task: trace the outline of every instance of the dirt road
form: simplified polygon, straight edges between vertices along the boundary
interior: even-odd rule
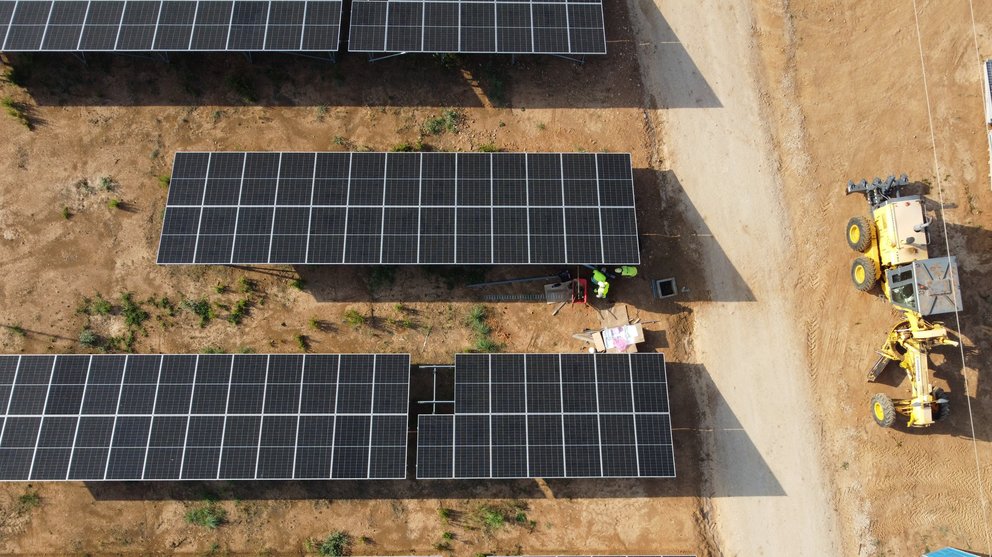
[[[705,434],[707,489],[714,510],[709,520],[717,545],[724,555],[841,555],[840,539],[826,474],[822,468],[803,338],[795,316],[799,297],[789,265],[798,254],[793,246],[770,132],[764,115],[750,2],[704,1],[688,10],[683,2],[664,0],[632,0],[632,20],[639,23],[637,31],[646,92],[658,109],[658,129],[663,130],[667,152],[661,153],[662,165],[669,168],[664,192],[670,203],[682,205],[688,221],[686,229],[671,232],[691,237],[701,257],[708,293],[692,296],[700,301],[691,303],[695,318],[694,342],[699,374],[696,379],[704,397],[702,428],[712,427],[712,434]]]

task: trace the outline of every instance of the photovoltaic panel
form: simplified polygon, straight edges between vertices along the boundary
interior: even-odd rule
[[[606,54],[606,44],[602,0],[353,0],[348,50],[358,52],[504,53],[509,54],[546,54],[569,55]]]
[[[410,357],[406,355],[82,355],[0,356],[0,481],[121,480],[353,479],[400,479],[405,478]]]
[[[623,354],[458,354],[455,365],[455,408],[453,414],[422,415],[418,417],[417,477],[421,479],[470,479],[586,477],[675,477],[675,471],[664,355],[655,353]]]
[[[334,52],[338,50],[342,11],[342,0],[276,1],[244,0],[228,1],[148,0],[134,1],[112,0],[67,0],[31,1],[0,1],[0,52],[50,51],[55,52],[124,52],[227,51]]]
[[[587,153],[301,153],[181,152],[176,154],[158,257],[159,264],[552,264],[637,265],[639,258],[632,166],[629,154]]]

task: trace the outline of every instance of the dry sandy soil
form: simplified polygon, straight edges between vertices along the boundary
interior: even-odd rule
[[[366,268],[173,268],[154,265],[166,191],[157,177],[168,174],[176,150],[384,150],[421,141],[434,150],[474,150],[485,144],[516,151],[608,151],[633,153],[643,248],[641,277],[615,283],[611,296],[648,324],[644,350],[664,350],[669,357],[679,478],[668,481],[187,483],[144,485],[106,484],[21,484],[0,486],[0,553],[144,554],[157,553],[302,554],[308,539],[341,529],[353,535],[353,554],[600,553],[641,554],[705,552],[696,407],[685,358],[692,317],[680,303],[653,300],[648,279],[676,275],[687,293],[704,290],[691,259],[670,252],[679,247],[657,242],[681,218],[664,207],[653,153],[658,140],[646,115],[635,46],[625,6],[610,2],[607,11],[611,55],[580,64],[549,58],[518,59],[403,57],[372,64],[359,56],[344,54],[336,65],[287,57],[179,56],[166,63],[120,57],[90,57],[85,66],[72,57],[14,57],[15,82],[0,85],[3,94],[24,105],[35,127],[31,132],[6,115],[0,121],[0,267],[0,324],[0,350],[7,353],[88,351],[77,340],[85,327],[122,349],[131,330],[135,352],[300,351],[296,337],[303,334],[312,352],[410,352],[416,363],[446,363],[474,342],[464,318],[480,298],[462,285],[478,277],[459,269],[396,269],[392,276]],[[567,307],[553,319],[544,303],[489,303],[495,339],[508,352],[580,351],[584,347],[570,335],[598,323],[597,307]],[[522,506],[535,527],[513,525],[491,532],[480,526],[478,509],[483,505]],[[209,496],[228,511],[230,523],[212,532],[186,523],[183,514]],[[452,108],[462,117],[459,132],[421,136],[424,121]],[[127,327],[121,311],[121,293],[128,292],[151,317],[139,327]],[[207,298],[218,315],[203,327],[181,300]],[[109,315],[85,315],[85,300],[101,295],[116,307]],[[554,269],[489,269],[490,278],[540,274]],[[225,320],[242,297],[251,303],[247,317],[237,326]],[[366,316],[366,325],[353,328],[343,322],[349,309]],[[437,546],[444,531],[454,532],[450,551]],[[437,514],[440,506],[455,510],[447,525]],[[19,501],[24,493],[38,493],[40,504]],[[254,281],[252,292],[241,292],[242,277]],[[290,285],[299,277],[307,281],[301,290]]]
[[[127,337],[122,315],[86,316],[77,311],[83,298],[131,291],[151,315],[133,348],[144,353],[220,350],[298,351],[295,335],[306,334],[312,351],[409,351],[417,362],[443,363],[473,342],[463,318],[477,299],[464,287],[465,273],[399,270],[392,285],[367,269],[160,268],[153,264],[165,193],[156,176],[168,173],[172,152],[184,149],[383,149],[418,140],[422,121],[452,107],[465,116],[460,132],[422,138],[435,150],[471,150],[489,142],[508,150],[628,150],[634,157],[644,264],[640,279],[616,284],[616,299],[652,325],[645,348],[668,355],[679,478],[673,481],[430,482],[107,485],[53,484],[0,486],[0,552],[21,554],[304,553],[306,539],[341,529],[355,536],[354,554],[436,554],[443,530],[455,532],[451,553],[782,555],[912,555],[947,545],[988,553],[991,390],[980,374],[991,362],[992,213],[978,61],[969,1],[823,2],[701,2],[634,0],[606,3],[611,55],[580,65],[544,58],[507,62],[468,57],[451,63],[423,56],[372,63],[347,55],[335,66],[286,58],[180,57],[166,64],[115,57],[14,59],[21,85],[1,84],[3,94],[27,105],[36,130],[0,119],[0,267],[0,323],[24,329],[0,331],[2,352],[82,352],[77,338],[86,325],[107,337]],[[843,197],[846,180],[903,172],[926,183],[952,252],[960,261],[966,310],[959,317],[963,351],[943,350],[934,358],[937,384],[951,390],[951,419],[926,431],[880,430],[867,415],[867,400],[876,391],[900,394],[907,386],[893,369],[877,385],[862,382],[873,350],[899,316],[885,304],[848,286],[849,251],[841,235],[847,217],[865,212],[864,199]],[[512,352],[581,350],[570,334],[596,322],[595,308],[570,307],[551,320],[544,304],[491,304],[496,339]],[[537,527],[480,528],[479,506],[522,504]],[[232,523],[210,532],[185,523],[182,514],[209,494],[228,510]],[[206,297],[220,315],[202,329],[193,315],[144,302],[166,296],[172,301]],[[978,52],[992,55],[992,0],[974,0]],[[647,279],[674,275],[686,289],[675,304],[651,300]],[[254,305],[238,327],[223,319],[243,295]],[[369,324],[355,329],[342,322],[349,308],[369,316]],[[528,269],[493,269],[488,277],[530,274]],[[256,280],[256,292],[238,293],[240,277]],[[38,506],[18,500],[28,489],[40,494]],[[104,175],[116,180],[115,192],[98,187]],[[444,525],[438,507],[459,511]],[[413,309],[410,327],[395,304]],[[301,291],[288,284],[299,275],[308,281]],[[232,85],[231,76],[248,78],[249,87]],[[121,198],[123,210],[107,208],[111,198]]]

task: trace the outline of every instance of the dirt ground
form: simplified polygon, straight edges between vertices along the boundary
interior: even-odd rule
[[[448,151],[494,146],[507,151],[611,151],[633,153],[643,260],[640,277],[615,283],[610,295],[648,325],[643,350],[662,350],[669,356],[678,479],[661,481],[181,483],[152,484],[10,484],[0,487],[0,551],[7,554],[304,554],[309,540],[340,529],[352,535],[352,554],[603,553],[705,553],[695,402],[684,365],[692,315],[679,303],[653,300],[648,280],[676,275],[687,296],[697,287],[693,262],[659,241],[680,216],[665,214],[653,152],[659,138],[646,116],[633,35],[623,3],[607,3],[610,55],[580,64],[558,59],[406,56],[374,63],[346,53],[335,64],[289,57],[175,56],[168,63],[115,56],[91,56],[85,64],[69,56],[14,56],[13,74],[0,92],[23,106],[34,130],[5,115],[0,121],[0,266],[0,350],[6,353],[59,353],[97,350],[79,343],[85,329],[106,349],[172,353],[216,351],[294,352],[410,352],[415,363],[446,363],[476,342],[465,318],[481,297],[463,285],[474,280],[543,274],[556,269],[522,268],[465,269],[270,267],[164,267],[154,264],[166,191],[159,177],[169,173],[175,150],[388,150],[402,146]],[[581,351],[585,347],[570,334],[598,324],[598,305],[565,307],[555,318],[544,303],[487,303],[494,340],[507,352]],[[228,511],[229,523],[213,531],[186,523],[185,512],[211,499]],[[520,507],[533,522],[490,530],[481,526],[479,508],[492,504],[514,515]],[[422,123],[446,110],[458,111],[459,131],[425,136]],[[181,301],[207,300],[214,313],[205,323]],[[135,311],[120,297],[126,292],[148,319],[129,326]],[[246,300],[248,312],[236,325],[237,303]],[[535,293],[524,286],[498,292]],[[453,509],[450,519],[439,517],[440,507]],[[357,312],[365,324],[346,323]]]
[[[992,0],[704,2],[690,10],[673,0],[606,2],[610,55],[581,65],[549,58],[520,59],[405,57],[374,63],[346,54],[335,65],[283,57],[188,56],[165,63],[119,57],[14,57],[15,83],[0,83],[0,92],[25,106],[34,131],[5,116],[0,123],[0,269],[0,351],[11,353],[88,351],[78,340],[87,327],[111,348],[150,352],[238,351],[411,352],[416,363],[445,363],[475,341],[464,317],[480,298],[463,286],[480,276],[464,269],[274,268],[165,268],[154,264],[166,190],[161,183],[176,150],[386,150],[405,144],[440,150],[475,150],[487,144],[518,151],[624,151],[633,153],[643,264],[639,278],[616,284],[610,294],[649,324],[645,349],[667,353],[679,478],[661,481],[159,483],[0,485],[0,552],[20,554],[303,554],[307,539],[341,529],[352,534],[354,555],[513,553],[759,555],[915,555],[947,545],[989,554],[992,407],[989,384],[980,377],[991,361],[992,205],[978,54],[992,55]],[[866,212],[864,199],[842,195],[846,181],[904,172],[928,185],[932,211],[960,263],[965,312],[945,319],[961,336],[964,350],[942,349],[933,359],[937,384],[953,393],[950,420],[924,431],[879,430],[866,412],[873,392],[904,393],[906,382],[893,368],[876,384],[862,381],[875,349],[898,315],[882,301],[849,287],[850,253],[841,234],[848,217]],[[495,339],[507,352],[581,351],[570,334],[597,323],[596,308],[574,306],[553,317],[544,303],[488,303]],[[227,510],[231,522],[214,531],[187,524],[182,515],[207,497]],[[479,521],[483,504],[525,513],[534,523],[487,530]],[[422,137],[422,122],[450,108],[462,116],[459,132]],[[647,280],[675,275],[682,290],[676,303],[652,300]],[[204,326],[179,301],[207,298],[217,314]],[[150,316],[141,326],[127,326],[124,291]],[[490,279],[543,273],[541,269],[486,269]],[[250,308],[240,325],[227,321],[243,298]],[[109,315],[93,309],[97,294],[113,302]],[[364,326],[344,323],[349,309],[365,317]]]

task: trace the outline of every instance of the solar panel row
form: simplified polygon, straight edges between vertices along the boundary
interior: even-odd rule
[[[341,0],[283,1],[146,1],[95,1],[57,0],[53,1],[0,1],[0,51],[63,51],[67,52],[106,51],[142,52],[151,51],[338,51],[342,6]]]
[[[160,264],[288,263],[293,264],[639,264],[639,255],[631,162],[629,154],[492,153],[176,153],[158,258]]]
[[[339,48],[342,0],[279,1],[151,0],[5,0],[0,2],[0,52],[44,51],[77,52],[272,51],[295,52],[320,51],[336,52]],[[418,52],[598,54],[606,53],[602,0],[353,0],[349,50],[364,52]]]
[[[349,44],[349,50],[371,52],[445,52],[525,54],[534,53],[582,55],[587,54],[604,54],[606,50],[602,4],[599,0],[504,0],[353,0]]]
[[[51,355],[47,356],[0,356],[0,480],[356,479],[405,478],[409,376],[409,355]]]
[[[453,478],[674,477],[675,473],[664,359],[662,354],[644,353],[636,354],[544,354],[456,355],[454,415],[420,415],[418,426],[417,478],[425,479]]]

